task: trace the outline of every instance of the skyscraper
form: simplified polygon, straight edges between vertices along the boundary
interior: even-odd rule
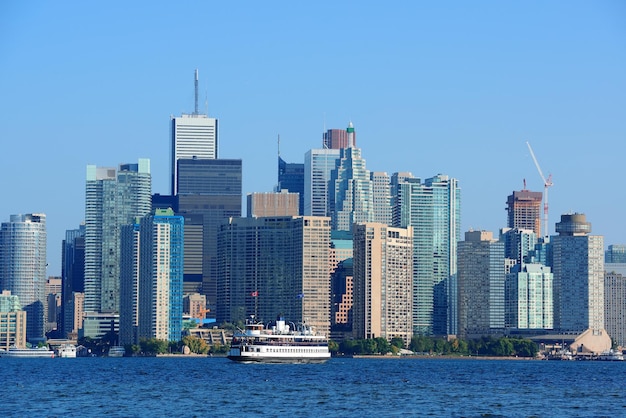
[[[290,321],[297,322],[304,321],[327,336],[330,328],[330,275],[329,271],[330,231],[329,219],[325,217],[304,217],[230,218],[221,225],[218,239],[220,269],[218,291],[218,323],[243,321],[251,315],[267,322],[282,314]]]
[[[179,117],[171,117],[171,178],[172,196],[178,195],[178,170],[177,161],[180,159],[189,159],[193,158],[204,159],[214,159],[218,158],[218,120],[207,115],[199,113],[198,108],[198,72],[196,69],[195,74],[195,111],[191,114],[183,114]]]
[[[392,215],[391,180],[389,176],[386,172],[370,172],[370,178],[372,182],[373,192],[373,222],[382,223],[386,225],[392,225]]]
[[[74,320],[76,308],[74,301],[75,300],[74,293],[84,293],[85,244],[85,225],[83,224],[76,229],[66,231],[65,238],[62,243],[62,301],[60,327],[60,332],[63,337],[74,331]]]
[[[531,230],[539,237],[541,233],[541,211],[542,193],[525,190],[515,191],[507,197],[507,227]]]
[[[292,193],[299,193],[299,211],[298,215],[304,215],[304,195],[305,197],[304,188],[304,163],[286,163],[279,155],[278,160],[278,182],[276,192],[286,190]]]
[[[559,235],[552,237],[553,252],[554,300],[555,327],[564,332],[571,332],[580,333],[590,328],[595,332],[601,332],[604,328],[604,287],[603,236],[591,236],[591,223],[587,222],[585,214],[562,214],[560,222],[556,224],[556,231]]]
[[[3,222],[0,228],[0,289],[10,291],[12,295],[17,296],[23,308],[27,313],[27,320],[26,339],[30,342],[37,342],[45,339],[44,305],[47,261],[46,254],[46,214],[37,214],[11,215],[9,222]]]
[[[605,276],[604,293],[605,303],[604,301],[605,311],[605,328],[615,344],[622,347],[626,346],[626,275],[611,268],[611,264],[608,264]]]
[[[242,210],[242,161],[233,159],[179,159],[178,164],[178,198],[179,214],[184,216],[193,215],[202,215],[203,229],[202,249],[203,257],[201,293],[207,297],[207,303],[212,315],[216,313],[217,271],[216,257],[217,253],[217,232],[222,221],[231,217],[240,217]]]
[[[364,223],[354,225],[354,252],[353,319],[353,333],[355,338],[385,338],[390,341],[394,338],[401,338],[408,347],[413,334],[412,317],[412,227],[397,228],[378,223]]]
[[[135,218],[148,214],[151,209],[151,186],[150,163],[149,159],[139,159],[137,164],[121,164],[118,170],[91,165],[87,166],[85,226],[85,312],[119,313],[120,270],[120,228],[124,225],[135,223]]]
[[[506,283],[506,322],[507,328],[521,330],[530,330],[553,329],[554,325],[553,294],[553,275],[550,267],[537,263],[516,264],[507,276]]]
[[[352,122],[350,122],[348,128],[344,130],[340,129],[328,129],[323,135],[323,147],[327,149],[341,149],[351,147],[356,147],[356,133],[353,126]]]
[[[9,290],[2,290],[0,293],[0,325],[0,349],[8,350],[12,347],[17,347],[22,348],[26,346],[26,331],[27,313],[22,308],[19,299],[16,295],[12,295]]]
[[[331,176],[331,171],[335,169],[336,163],[340,155],[340,150],[336,149],[312,149],[305,154],[304,173],[304,216],[328,216],[328,195],[329,191],[328,186]]]
[[[504,333],[505,323],[505,278],[504,243],[493,239],[493,233],[486,231],[467,231],[465,235],[465,240],[458,243],[458,263],[457,270],[459,335],[463,338],[473,338]]]
[[[340,157],[337,161],[336,166],[331,172],[328,194],[328,211],[331,218],[332,229],[350,231],[353,223],[373,222],[374,216],[373,183],[370,177],[370,173],[366,168],[365,160],[361,156],[361,149],[351,147],[340,149]]]
[[[460,218],[461,196],[457,180],[446,175],[438,175],[422,182],[417,178],[409,178],[403,183],[398,184],[394,212],[394,226],[402,227],[413,226],[413,321],[414,333],[428,335],[457,334],[457,292],[456,288],[457,250],[457,243],[460,239]]]

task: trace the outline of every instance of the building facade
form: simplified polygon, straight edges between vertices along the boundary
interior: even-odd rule
[[[515,266],[507,276],[506,285],[506,325],[508,329],[521,330],[550,330],[554,328],[553,294],[553,275],[550,267],[537,263],[522,263]]]
[[[401,338],[408,347],[413,336],[412,313],[412,256],[413,250],[412,227],[398,228],[379,223],[365,223],[354,225],[354,265],[352,323],[354,337],[359,339],[383,337],[390,341],[394,338]]]
[[[304,216],[328,216],[328,195],[329,191],[328,186],[331,176],[331,172],[335,167],[340,155],[340,149],[311,149],[305,154],[304,171]]]
[[[461,196],[458,181],[446,175],[438,175],[422,182],[419,178],[408,178],[402,183],[398,183],[394,211],[394,226],[401,227],[413,226],[413,321],[414,333],[424,335],[442,335],[449,334],[456,335],[458,322],[456,277],[457,261],[457,243],[460,239],[460,228]]]
[[[85,225],[83,224],[76,229],[66,231],[65,238],[62,243],[62,288],[61,317],[59,323],[59,329],[61,336],[66,337],[68,333],[76,332],[82,325],[76,328],[74,323],[75,311],[74,294],[78,292],[84,295],[85,247]]]
[[[26,329],[27,315],[26,311],[22,310],[18,295],[14,295],[8,290],[3,290],[0,295],[0,349],[8,350],[11,346],[21,348],[26,347]]]
[[[370,178],[372,182],[373,200],[373,222],[380,223],[387,225],[392,225],[392,210],[391,183],[391,179],[386,172],[370,172]]]
[[[330,233],[329,219],[325,217],[304,217],[231,218],[222,224],[218,239],[220,270],[218,292],[217,323],[243,321],[252,315],[265,322],[270,321],[280,314],[293,323],[304,322],[315,327],[317,331],[328,335],[330,328],[330,278],[329,267]]]
[[[622,263],[616,264],[608,264],[607,262],[604,283],[605,328],[615,345],[623,347],[626,347],[626,264]],[[618,266],[622,268],[614,268]]]
[[[299,195],[283,189],[278,192],[265,193],[257,192],[247,194],[247,217],[265,217],[288,216],[299,216]]]
[[[541,236],[541,213],[542,193],[525,190],[515,191],[507,197],[507,228],[515,228],[528,230],[532,230],[537,236]]]
[[[120,275],[120,230],[123,225],[133,224],[136,218],[151,213],[151,184],[150,163],[149,159],[139,159],[137,164],[121,164],[118,170],[91,165],[87,166],[85,218],[85,312],[119,313]]]
[[[304,215],[304,171],[305,173],[304,163],[288,163],[279,156],[278,159],[278,181],[276,191],[286,190],[292,193],[298,193],[299,199],[298,197],[299,213],[296,215]]]
[[[11,215],[9,222],[3,222],[0,227],[0,289],[9,291],[18,298],[27,315],[27,321],[26,340],[36,343],[45,339],[45,293],[47,256],[46,252],[47,248],[46,214],[25,214],[23,215]]]
[[[604,257],[603,236],[591,236],[591,223],[586,221],[585,214],[562,214],[561,221],[555,225],[558,235],[551,238],[553,247],[554,305],[555,327],[563,332],[580,333],[589,329],[600,333],[604,328]]]

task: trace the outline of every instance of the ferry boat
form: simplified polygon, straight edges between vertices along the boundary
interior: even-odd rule
[[[125,348],[122,346],[111,346],[108,351],[108,357],[123,357],[125,354]]]
[[[7,350],[0,350],[0,357],[13,358],[54,358],[55,356],[54,351],[50,350],[46,347],[34,348],[23,348],[11,347]]]
[[[75,345],[71,344],[63,344],[57,348],[57,356],[60,358],[76,358],[77,356],[77,348]]]
[[[323,363],[330,358],[327,338],[322,335],[317,335],[312,328],[304,325],[290,327],[283,318],[279,317],[275,325],[270,328],[266,328],[263,323],[256,323],[251,320],[246,323],[245,330],[241,330],[233,335],[231,346],[227,356],[230,360],[247,363],[259,362],[264,363]]]
[[[610,350],[608,351],[602,352],[598,357],[597,359],[603,361],[624,361],[624,357],[622,353],[618,351]]]

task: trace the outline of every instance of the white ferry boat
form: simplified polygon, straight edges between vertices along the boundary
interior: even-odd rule
[[[245,329],[234,334],[228,356],[229,360],[248,363],[256,362],[273,363],[323,363],[330,358],[327,338],[322,335],[317,335],[311,328],[303,325],[293,328],[286,324],[283,318],[279,317],[274,327],[267,328],[261,323],[250,321],[246,324]]]
[[[123,357],[125,354],[125,348],[122,346],[111,346],[108,351],[108,357]]]
[[[34,348],[22,348],[10,347],[9,350],[0,350],[0,357],[13,358],[54,358],[55,356],[54,351],[50,350],[46,347]]]
[[[603,352],[598,356],[598,360],[605,361],[624,361],[624,357],[622,353],[618,351],[610,350],[609,351]]]
[[[75,345],[71,344],[63,344],[57,348],[57,356],[60,358],[76,358],[77,356],[77,348]]]

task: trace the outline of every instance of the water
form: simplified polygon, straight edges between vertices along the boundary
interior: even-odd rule
[[[0,359],[0,417],[43,416],[97,416],[120,417],[171,416],[195,417],[221,416],[360,417],[377,416],[526,417],[607,417],[626,416],[626,362],[591,362],[439,359],[332,359],[324,364],[238,364],[223,358],[88,358],[66,359]]]

